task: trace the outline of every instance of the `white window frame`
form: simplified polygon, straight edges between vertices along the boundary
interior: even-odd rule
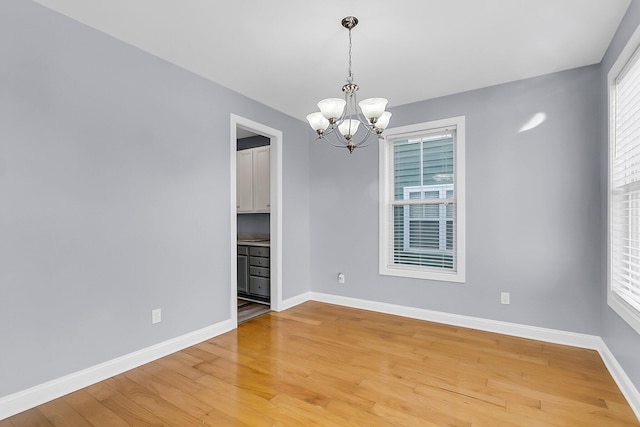
[[[466,282],[465,255],[466,251],[465,234],[465,116],[458,116],[450,118],[388,129],[385,132],[385,138],[379,145],[379,274],[393,276],[462,283]],[[456,218],[455,236],[456,242],[456,271],[451,272],[438,268],[395,264],[389,265],[387,260],[391,259],[389,252],[392,246],[393,232],[390,215],[390,205],[393,201],[393,172],[391,166],[393,159],[393,146],[392,141],[402,138],[424,134],[452,127],[456,127],[456,136],[454,150],[454,180],[456,199],[454,218]]]
[[[613,172],[613,162],[615,158],[616,118],[616,81],[627,65],[640,54],[640,26],[631,37],[608,73],[607,84],[608,88],[609,128],[609,145],[608,180],[607,238],[607,304],[640,335],[640,311],[623,299],[616,291],[612,279],[615,274],[613,260],[613,223],[614,213],[612,176]]]

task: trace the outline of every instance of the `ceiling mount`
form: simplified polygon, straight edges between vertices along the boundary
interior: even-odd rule
[[[342,26],[348,29],[349,30],[353,29],[358,23],[358,19],[356,17],[352,16],[348,16],[344,18],[343,18],[341,22]]]

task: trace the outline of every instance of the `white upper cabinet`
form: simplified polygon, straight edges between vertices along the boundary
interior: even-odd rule
[[[236,191],[237,213],[268,213],[270,210],[270,146],[263,146],[256,148],[238,151],[236,164],[237,172]]]
[[[253,206],[255,211],[260,212],[270,212],[270,146],[255,148],[253,154]]]
[[[236,157],[237,156],[236,166],[237,170],[236,191],[236,196],[237,212],[251,212],[253,209],[253,182],[252,184],[253,175],[252,171],[253,165],[253,154],[251,150],[243,150],[237,152]]]

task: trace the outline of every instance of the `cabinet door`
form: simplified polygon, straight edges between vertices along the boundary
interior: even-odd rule
[[[253,203],[254,203],[253,207],[256,212],[270,212],[270,146],[265,146],[263,147],[259,147],[253,150]]]
[[[245,255],[237,254],[237,288],[238,292],[242,292],[246,293],[249,292],[248,257]]]
[[[237,212],[250,212],[254,210],[253,203],[253,155],[252,150],[242,150],[237,152],[236,167],[237,171],[236,178],[236,196]]]

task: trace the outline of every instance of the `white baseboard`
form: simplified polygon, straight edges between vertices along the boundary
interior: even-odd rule
[[[598,351],[607,368],[637,417],[640,421],[640,393],[626,374],[622,367],[617,361],[601,337],[597,336],[550,329],[466,316],[372,301],[315,292],[310,292],[307,297],[311,300],[406,317],[502,334],[594,350]]]
[[[140,350],[97,365],[33,387],[4,397],[0,397],[0,420],[47,402],[142,365],[214,337],[234,329],[233,323],[230,319]]]
[[[640,393],[629,378],[604,341],[600,338],[601,346],[598,350],[607,368],[638,419],[640,421]]]
[[[486,319],[410,307],[353,298],[312,292],[310,296],[312,300],[368,310],[411,318],[473,329],[560,344],[596,350],[600,348],[601,342],[600,337],[591,335],[568,332]]]
[[[278,311],[283,311],[305,302],[311,300],[311,292],[307,292],[288,299],[282,301],[277,310]]]

